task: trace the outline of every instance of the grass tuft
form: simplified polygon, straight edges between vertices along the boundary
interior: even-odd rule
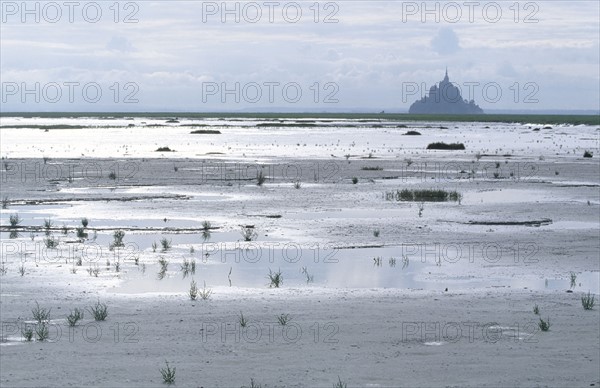
[[[197,299],[198,295],[198,290],[196,282],[193,280],[192,279],[190,286],[190,288],[188,294],[191,300],[194,301]]]
[[[242,226],[240,232],[245,241],[248,242],[253,241],[257,236],[257,232],[255,231],[254,226],[246,225],[248,226]]]
[[[25,326],[21,331],[22,336],[24,337],[25,341],[29,342],[32,341],[33,335],[33,329],[29,326]]]
[[[266,180],[266,176],[264,175],[262,171],[259,171],[257,175],[257,184],[258,186],[262,186]]]
[[[161,280],[166,276],[167,271],[169,262],[163,257],[161,256],[158,262],[161,268],[158,274],[158,279]]]
[[[270,281],[269,288],[279,288],[281,284],[282,286],[283,280],[283,278],[282,273],[280,269],[276,272],[272,272],[270,268],[269,270],[268,278]]]
[[[108,308],[106,304],[102,303],[98,300],[96,304],[95,305],[90,307],[90,311],[95,321],[103,321],[107,318],[108,314]]]
[[[39,323],[41,323],[45,321],[48,321],[50,317],[50,313],[51,309],[42,308],[40,307],[38,302],[36,300],[36,307],[32,309],[33,318]]]
[[[165,361],[166,367],[160,369],[160,372],[164,383],[170,385],[175,383],[175,379],[176,369],[175,367],[171,368],[169,365],[168,361]]]
[[[595,296],[588,292],[587,295],[583,295],[581,298],[582,305],[585,311],[586,310],[592,310],[595,303]]]
[[[18,214],[15,213],[10,215],[9,218],[10,227],[13,228],[17,227],[21,222],[22,221]]]
[[[206,284],[204,281],[204,285],[203,288],[198,294],[202,300],[208,300],[212,294],[212,289],[208,288],[206,288]]]
[[[550,324],[550,320],[548,317],[547,320],[542,320],[544,319],[540,318],[540,323],[539,321],[538,325],[541,331],[545,332],[549,331],[551,325]]]
[[[347,384],[341,380],[341,379],[338,375],[338,380],[334,385],[333,383],[333,388],[347,388]]]
[[[44,242],[46,248],[51,249],[55,249],[57,248],[59,244],[59,240],[56,238],[52,236],[50,236],[46,238],[45,237]]]
[[[74,327],[77,323],[79,320],[83,319],[84,315],[84,314],[83,310],[76,308],[67,316],[67,321],[69,325],[69,326]]]
[[[40,323],[36,325],[36,329],[35,329],[38,341],[44,341],[48,339],[49,337],[49,330],[48,325],[45,321],[44,323]]]
[[[280,325],[284,326],[291,320],[291,316],[288,314],[282,314],[276,317],[278,322]]]
[[[168,238],[162,238],[160,241],[162,247],[162,251],[165,252],[169,250],[172,246],[172,241],[167,239]]]
[[[241,327],[246,327],[249,321],[246,317],[245,318],[242,312],[240,312],[240,316],[238,317],[238,321]]]

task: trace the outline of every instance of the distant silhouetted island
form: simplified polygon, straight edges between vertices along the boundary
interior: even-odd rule
[[[449,80],[447,69],[444,79],[437,84],[431,87],[428,95],[414,102],[409,109],[409,114],[484,114],[483,110],[472,100],[471,101],[463,100],[459,88],[453,85]]]

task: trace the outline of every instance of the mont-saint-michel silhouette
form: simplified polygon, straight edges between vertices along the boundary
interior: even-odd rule
[[[463,99],[460,92],[460,89],[450,82],[447,69],[444,79],[437,84],[431,87],[428,95],[416,101],[410,106],[409,113],[412,114],[484,114],[483,110],[476,104],[474,100],[468,101]]]

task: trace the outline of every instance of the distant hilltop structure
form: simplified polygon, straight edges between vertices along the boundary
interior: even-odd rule
[[[483,110],[472,100],[471,101],[463,100],[459,88],[453,85],[449,80],[447,68],[444,79],[437,84],[431,87],[428,95],[416,101],[410,106],[409,113],[412,114],[484,114]]]

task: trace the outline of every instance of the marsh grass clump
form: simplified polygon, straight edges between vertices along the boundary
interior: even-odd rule
[[[169,365],[168,361],[165,361],[166,366],[165,368],[161,368],[160,371],[163,381],[163,383],[170,385],[175,383],[175,379],[176,369],[175,367],[171,368]]]
[[[8,209],[8,204],[9,206],[10,201],[7,195],[2,198],[2,209]]]
[[[26,272],[25,266],[23,263],[19,268],[18,270],[21,277],[23,277],[24,276]]]
[[[198,294],[202,300],[208,300],[212,294],[212,289],[206,287],[206,282],[204,282],[203,288],[202,290],[198,292]]]
[[[539,308],[537,304],[533,307],[533,311],[535,315],[539,315]]]
[[[192,265],[192,261],[188,260],[189,259],[184,258],[182,263],[180,267],[184,280],[190,273],[193,274],[195,273],[195,261],[193,261],[193,267]]]
[[[117,230],[113,232],[113,241],[109,246],[112,250],[116,247],[123,247],[126,245],[123,243],[124,235],[125,237],[125,232],[121,230]]]
[[[422,217],[422,214],[424,210],[424,202],[420,202],[417,206],[418,206],[418,216],[421,217]]]
[[[238,318],[238,323],[239,323],[241,327],[246,327],[249,321],[246,317],[245,318],[242,312],[240,312],[240,316]]]
[[[595,303],[595,296],[588,292],[587,295],[583,295],[581,298],[581,302],[584,309],[585,310],[592,310]]]
[[[59,244],[59,240],[56,238],[52,236],[50,236],[46,238],[45,237],[44,242],[46,248],[51,249],[55,249],[57,248]]]
[[[279,288],[281,284],[282,286],[283,280],[283,278],[282,273],[280,269],[276,272],[272,272],[270,268],[269,270],[268,278],[270,281],[269,288]]]
[[[298,180],[293,183],[295,184],[293,184],[295,189],[300,189],[302,185],[300,181]]]
[[[86,239],[87,239],[88,235],[87,231],[86,233],[84,227],[77,227],[76,230],[76,235],[79,240],[82,241]]]
[[[256,179],[257,179],[257,183],[255,183],[259,186],[262,186],[266,180],[267,179],[265,175],[264,175],[262,171],[258,171]]]
[[[76,308],[67,316],[67,321],[70,327],[74,327],[77,323],[78,321],[83,319],[84,318],[84,314],[83,310]]]
[[[341,380],[341,379],[338,375],[338,380],[334,385],[333,383],[333,388],[347,388],[347,384]]]
[[[108,176],[109,179],[112,180],[116,180],[117,178],[117,176],[115,172],[110,172]]]
[[[202,236],[204,241],[206,241],[211,238],[211,233],[210,231],[211,227],[212,227],[210,222],[205,220],[202,224]]]
[[[162,252],[165,252],[169,250],[172,246],[172,240],[168,240],[167,238],[162,238],[160,241],[162,248]]]
[[[194,301],[197,299],[198,295],[198,290],[196,282],[193,280],[192,279],[190,286],[190,288],[188,294],[191,300]]]
[[[570,272],[570,288],[574,288],[576,285],[577,274],[574,272]]]
[[[245,226],[241,226],[241,230],[240,232],[245,241],[248,242],[252,241],[257,237],[257,233],[253,225],[247,225]]]
[[[49,320],[50,316],[51,309],[42,308],[40,307],[38,302],[36,300],[36,307],[32,309],[32,314],[34,319],[39,323],[41,323]]]
[[[461,203],[462,198],[462,194],[456,191],[448,191],[440,189],[427,189],[417,190],[403,189],[389,192],[386,192],[385,196],[388,201],[394,200],[399,201],[429,202],[443,202],[452,201]]]
[[[32,327],[31,327],[28,325],[21,329],[21,334],[25,340],[25,341],[30,342],[32,341],[34,332]]]
[[[403,266],[402,264],[402,269],[404,269],[408,267],[410,262],[409,257],[405,255],[403,255],[402,260]]]
[[[165,258],[161,256],[158,262],[160,266],[160,269],[158,275],[158,279],[161,280],[165,277],[168,269],[168,265],[169,263]]]
[[[17,228],[22,221],[22,220],[19,216],[19,215],[15,213],[10,215],[9,218],[10,227],[13,228]]]
[[[280,325],[284,326],[291,320],[291,316],[288,314],[281,314],[277,316],[276,315],[277,320]]]
[[[46,229],[48,232],[53,226],[53,222],[49,217],[48,219],[44,219],[43,225],[44,229]]]
[[[250,385],[246,387],[245,386],[241,388],[263,388],[262,384],[256,383],[254,379],[252,377],[250,380]]]
[[[544,321],[541,317],[540,320],[538,324],[538,328],[539,327],[541,331],[545,332],[549,331],[551,325],[550,324],[550,319],[548,318],[545,320]]]
[[[378,237],[380,236],[380,231],[379,229],[375,229],[373,232],[373,236],[377,238]]]
[[[451,143],[437,142],[433,142],[435,143],[430,143],[427,147],[428,150],[465,150],[465,147],[463,143]]]
[[[89,308],[91,313],[94,318],[95,321],[103,321],[107,318],[108,314],[108,308],[106,304],[102,303],[98,300],[97,303]]]
[[[97,264],[96,263],[94,267],[88,267],[87,271],[90,276],[98,277],[100,270]]]
[[[301,273],[303,273],[306,277],[306,283],[309,284],[310,282],[314,282],[314,275],[310,275],[308,272],[307,267],[302,267],[301,269]]]
[[[49,337],[49,331],[48,324],[45,322],[41,323],[39,323],[36,327],[35,331],[37,336],[38,341],[44,341],[48,339]]]
[[[156,242],[154,242],[153,241],[152,246],[153,253],[155,253],[157,248],[158,247]]]

